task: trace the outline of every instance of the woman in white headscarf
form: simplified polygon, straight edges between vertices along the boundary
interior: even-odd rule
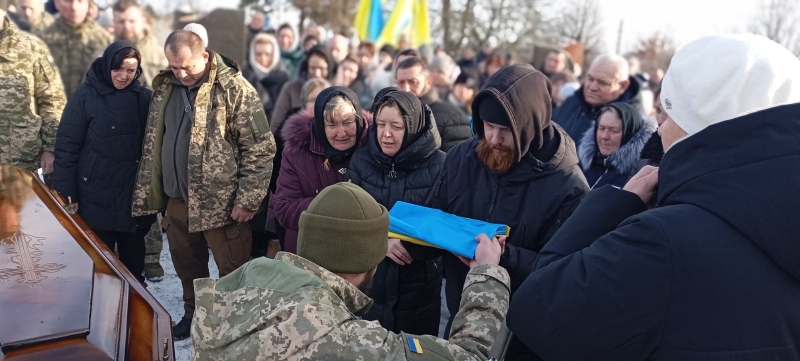
[[[259,33],[254,38],[250,45],[248,65],[243,71],[243,75],[253,86],[257,91],[261,100],[268,119],[272,119],[272,112],[281,89],[289,79],[288,75],[284,69],[281,62],[281,50],[275,37],[269,34],[263,33]]]

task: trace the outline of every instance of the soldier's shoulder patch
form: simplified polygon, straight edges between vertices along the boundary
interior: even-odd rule
[[[423,354],[423,350],[419,340],[418,338],[417,338],[409,336],[406,337],[408,345],[410,351],[417,354]]]

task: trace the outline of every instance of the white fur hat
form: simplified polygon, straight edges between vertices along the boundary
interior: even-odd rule
[[[208,47],[208,42],[209,42],[206,28],[202,25],[197,23],[191,23],[186,25],[183,29],[184,30],[192,32],[196,34],[203,40],[205,48],[206,47]]]
[[[762,36],[751,34],[734,34],[706,37],[694,41],[681,48],[674,56],[662,83],[661,100],[663,108],[676,124],[691,136],[714,124],[777,106],[800,102],[800,60],[784,47]]]

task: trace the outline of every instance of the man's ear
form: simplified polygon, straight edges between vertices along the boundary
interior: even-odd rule
[[[208,61],[210,57],[210,55],[207,51],[203,53],[204,62],[208,62]]]
[[[624,80],[619,82],[621,91],[622,92],[626,91],[627,89],[630,85],[630,80],[628,79]]]

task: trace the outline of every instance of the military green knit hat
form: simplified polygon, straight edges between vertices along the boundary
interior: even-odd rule
[[[387,209],[375,201],[373,197],[361,188],[351,183],[339,183],[328,187],[318,194],[306,210],[300,215],[297,251],[297,255],[315,263],[332,272],[358,274],[370,271],[384,259],[388,246],[387,240],[389,223],[389,215]]]

